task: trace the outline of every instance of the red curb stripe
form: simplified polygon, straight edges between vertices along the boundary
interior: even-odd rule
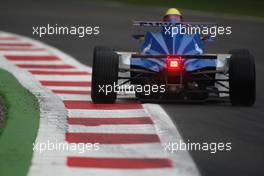
[[[76,86],[83,87],[87,87],[91,85],[91,83],[87,81],[87,82],[82,81],[82,82],[65,81],[64,81],[40,81],[40,83],[44,86]]]
[[[16,47],[18,46],[29,47],[33,45],[30,43],[0,43],[0,47],[3,46],[15,46]]]
[[[106,110],[121,109],[142,109],[142,105],[139,103],[119,102],[111,104],[95,104],[89,101],[77,101],[65,100],[64,103],[65,107],[69,109],[102,109]]]
[[[66,65],[68,64],[62,65],[53,65],[37,64],[16,64],[18,67],[23,68],[32,68],[47,69],[65,69],[76,68],[71,65]]]
[[[50,71],[36,70],[33,70],[29,71],[29,72],[36,75],[90,75],[90,73],[82,71]]]
[[[19,56],[9,55],[4,56],[9,60],[12,61],[56,61],[60,59],[56,56]]]
[[[90,91],[86,91],[72,90],[52,90],[53,93],[60,94],[90,94]]]
[[[89,157],[67,157],[67,165],[70,167],[78,167],[95,168],[99,168],[120,169],[138,169],[159,168],[172,168],[173,166],[172,162],[170,159],[162,158],[105,158],[99,157],[101,158]]]
[[[146,124],[153,124],[153,122],[150,117],[131,117],[129,118],[69,118],[67,119],[68,123],[68,124],[75,125],[93,126],[106,125],[122,125],[126,124],[129,125]]]
[[[13,48],[0,48],[0,51],[42,51],[47,49],[44,48],[15,48],[11,47]]]
[[[0,40],[20,40],[20,38],[16,37],[0,37]]]
[[[109,133],[65,133],[66,141],[70,143],[91,143],[110,144],[128,144],[145,143],[149,143],[160,142],[158,135],[154,134],[127,134]]]

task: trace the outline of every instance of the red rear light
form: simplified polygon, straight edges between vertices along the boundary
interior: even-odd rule
[[[182,71],[183,69],[183,62],[181,57],[169,57],[171,56],[167,57],[166,61],[167,67],[168,70],[177,71]]]

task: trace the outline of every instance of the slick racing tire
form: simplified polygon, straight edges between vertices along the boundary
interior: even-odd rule
[[[108,47],[102,46],[95,46],[94,49],[93,53],[93,57],[96,57],[94,56],[98,53],[96,52],[107,51],[113,51],[113,49]]]
[[[232,105],[253,106],[255,102],[256,95],[256,91],[255,70],[255,65],[253,56],[250,54],[248,50],[247,50],[235,49],[237,50],[232,50],[230,51],[231,57],[229,63],[229,82],[230,100]]]
[[[94,52],[93,65],[92,76],[91,95],[92,101],[95,103],[114,103],[116,99],[117,95],[117,94],[114,90],[114,84],[117,85],[118,79],[118,55],[114,52],[109,49],[103,49],[103,50],[95,48]]]

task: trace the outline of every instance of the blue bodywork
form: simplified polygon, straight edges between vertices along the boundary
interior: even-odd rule
[[[144,41],[141,45],[140,49],[142,54],[182,54],[199,55],[204,53],[204,46],[199,34],[191,34],[193,35],[181,34],[179,33],[172,36],[172,35],[165,34],[164,28],[161,32],[147,32],[145,36]],[[159,72],[166,68],[166,64],[165,62],[166,58],[160,59],[149,58],[145,59],[137,58],[131,58],[131,65],[143,67],[143,68],[157,72]],[[204,60],[198,59],[193,58],[193,59],[184,60],[184,66],[186,71],[193,71],[204,68],[209,67],[216,67],[216,61],[212,59],[212,60],[208,59]]]

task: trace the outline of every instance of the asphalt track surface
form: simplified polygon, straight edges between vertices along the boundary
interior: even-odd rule
[[[229,103],[223,104],[162,104],[162,106],[170,116],[175,123],[183,138],[195,142],[232,142],[232,150],[229,152],[217,152],[215,155],[208,152],[202,152],[192,151],[190,152],[202,175],[264,175],[264,170],[263,166],[264,160],[264,92],[264,84],[263,69],[264,65],[263,56],[263,42],[264,20],[234,16],[230,17],[226,16],[186,11],[184,17],[186,21],[211,21],[232,26],[233,30],[233,34],[228,37],[223,37],[219,39],[214,43],[207,47],[209,52],[215,52],[226,53],[229,49],[238,48],[245,48],[249,49],[255,58],[257,74],[257,98],[255,106],[251,108],[239,107],[231,107]],[[92,64],[92,50],[95,45],[107,45],[124,50],[137,50],[137,44],[130,39],[131,29],[131,23],[133,19],[148,20],[160,20],[164,8],[129,7],[116,5],[94,3],[87,1],[70,1],[58,2],[45,0],[40,2],[34,1],[9,1],[1,2],[0,9],[0,30],[12,32],[28,36],[45,42],[71,55],[83,63],[90,65]],[[47,36],[40,38],[36,36],[32,36],[32,26],[46,25],[53,24],[83,26],[96,25],[100,26],[100,35],[81,38],[70,36]]]

